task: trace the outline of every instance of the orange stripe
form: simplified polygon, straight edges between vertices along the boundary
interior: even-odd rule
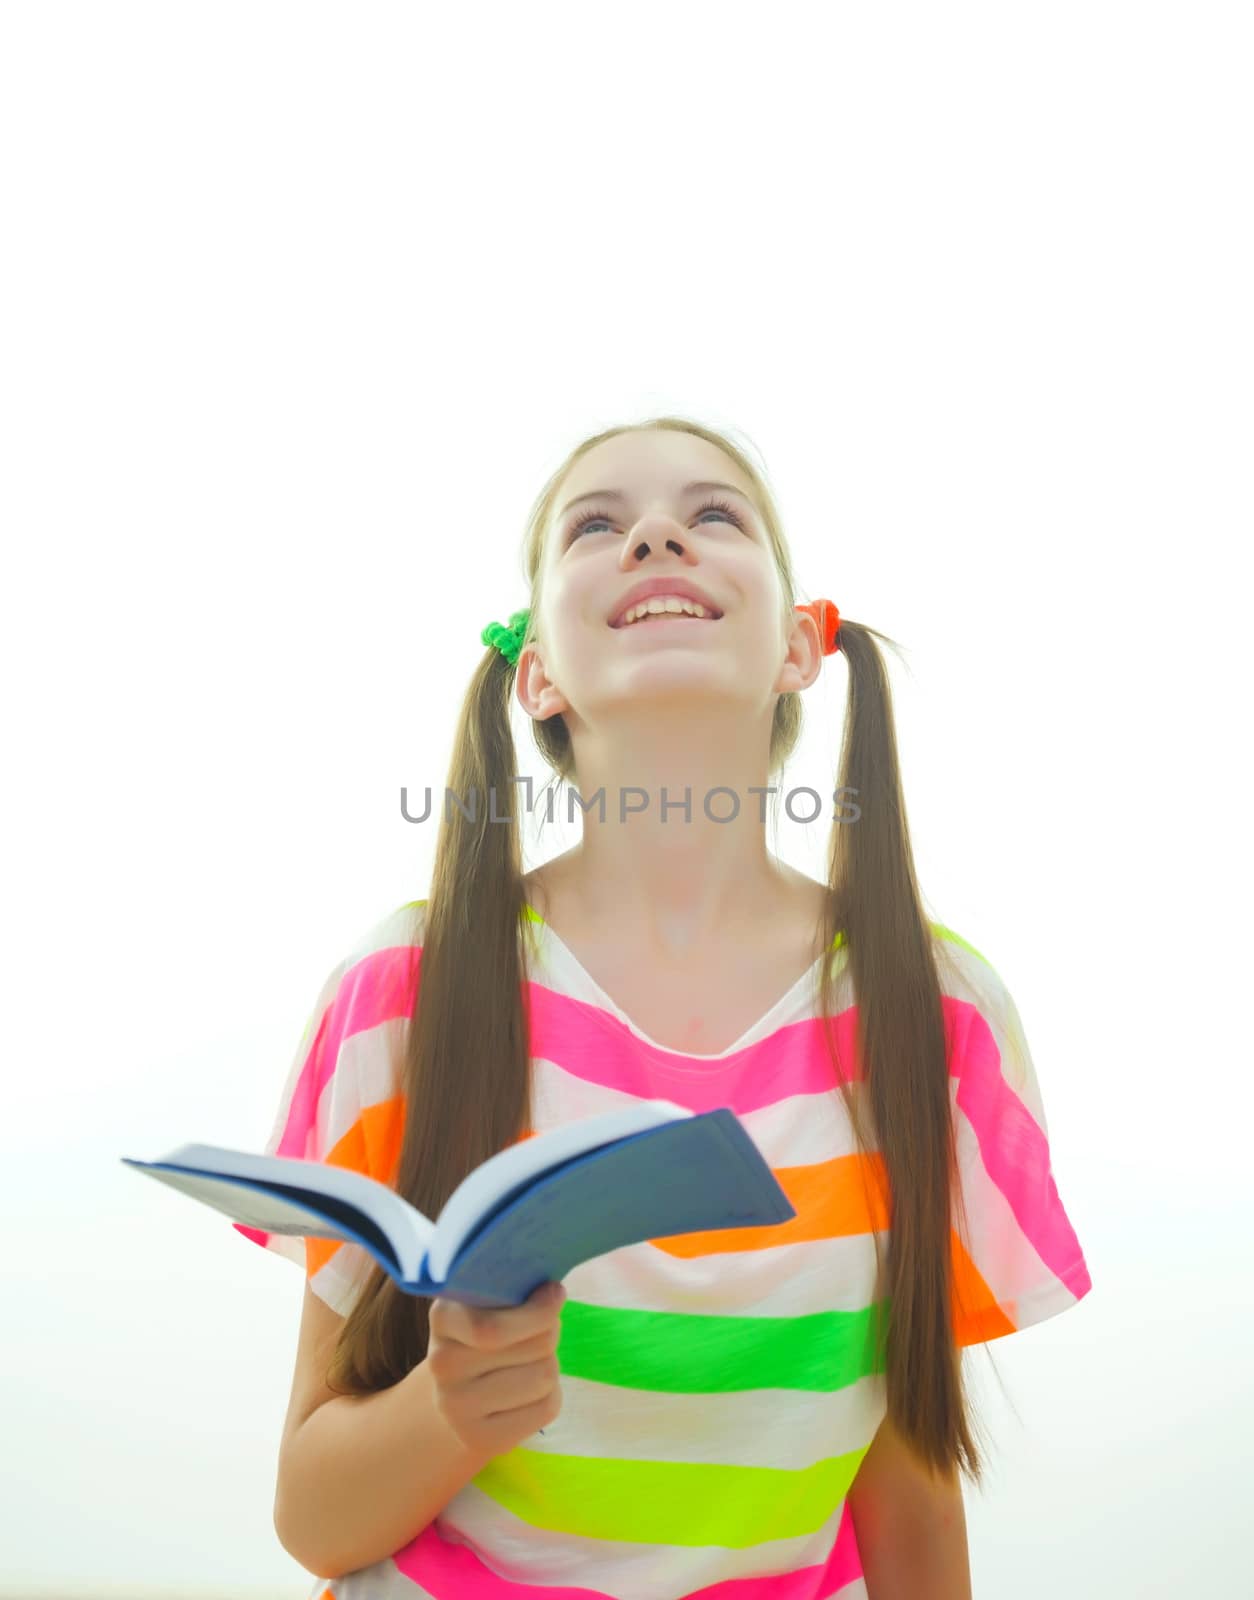
[[[402,1094],[364,1108],[357,1119],[328,1153],[326,1163],[366,1175],[395,1188],[404,1128],[405,1099]],[[311,1277],[341,1248],[344,1240],[306,1238],[306,1274]]]
[[[773,1169],[773,1174],[798,1215],[786,1222],[758,1227],[708,1230],[650,1240],[659,1250],[684,1259],[855,1235],[889,1227],[886,1176],[881,1152],[872,1152],[869,1156],[858,1153],[807,1166]]]
[[[772,1170],[797,1214],[785,1223],[752,1228],[708,1230],[648,1241],[665,1253],[684,1259],[855,1235],[889,1228],[888,1183],[882,1154],[876,1150],[868,1156],[859,1152],[816,1164]],[[395,1186],[404,1129],[405,1097],[400,1095],[366,1108],[327,1155],[327,1162]],[[950,1229],[954,1332],[959,1347],[989,1340],[1016,1331],[954,1230]],[[312,1276],[342,1247],[343,1240],[306,1238],[307,1275]],[[520,1143],[537,1135],[529,1128],[511,1143]]]
[[[1015,1325],[1000,1308],[988,1284],[974,1263],[955,1230],[950,1229],[952,1276],[952,1319],[955,1341],[959,1347],[990,1340],[1015,1331]]]

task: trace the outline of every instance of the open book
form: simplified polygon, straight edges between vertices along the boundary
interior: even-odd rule
[[[545,1280],[560,1280],[576,1264],[632,1243],[682,1233],[779,1224],[797,1215],[761,1153],[733,1111],[724,1107],[698,1114],[667,1100],[649,1100],[549,1130],[494,1154],[460,1183],[432,1222],[390,1187],[358,1172],[314,1161],[249,1153],[203,1144],[184,1144],[156,1162],[121,1158],[128,1165],[241,1222],[266,1232],[353,1241],[365,1248],[403,1291],[416,1295],[444,1295],[477,1306],[519,1305]]]

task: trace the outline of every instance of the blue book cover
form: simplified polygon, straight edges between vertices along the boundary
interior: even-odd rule
[[[479,1307],[520,1305],[543,1281],[560,1281],[576,1264],[627,1245],[676,1234],[779,1224],[797,1215],[757,1147],[730,1107],[696,1114],[667,1100],[647,1101],[545,1132],[499,1152],[463,1179],[433,1223],[389,1187],[363,1174],[318,1162],[243,1152],[204,1144],[186,1144],[155,1162],[122,1157],[125,1164],[241,1222],[267,1232],[349,1240],[363,1246],[406,1294],[449,1297]]]

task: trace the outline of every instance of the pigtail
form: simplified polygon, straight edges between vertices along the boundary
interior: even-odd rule
[[[529,1056],[519,933],[524,904],[518,812],[521,792],[511,783],[517,764],[509,713],[514,666],[490,647],[477,668],[461,708],[422,931],[419,973],[401,1073],[406,1112],[395,1186],[398,1192],[427,1216],[436,1217],[464,1176],[530,1131]],[[405,1295],[376,1263],[339,1336],[331,1384],[360,1394],[391,1386],[425,1358],[429,1344],[429,1298]]]
[[[900,775],[888,674],[875,640],[885,636],[845,619],[838,634],[848,673],[847,707],[837,789],[859,807],[855,820],[836,820],[831,834],[827,945],[837,938],[845,944],[857,1010],[857,1076],[837,1061],[837,1073],[862,1150],[878,1146],[888,1190],[877,1198],[877,1208],[891,1218],[886,1262],[875,1234],[880,1286],[873,1319],[876,1370],[886,1371],[888,1418],[930,1467],[948,1478],[958,1466],[978,1483],[982,1468],[952,1322],[951,1198],[959,1193],[941,990],[930,930],[915,871]],[[823,972],[822,1015],[832,1013],[830,963]],[[835,1061],[835,1034],[827,1032]]]

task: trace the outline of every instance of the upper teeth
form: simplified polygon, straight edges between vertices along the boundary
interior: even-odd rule
[[[684,613],[698,617],[706,617],[711,614],[699,603],[675,596],[656,596],[633,606],[623,613],[618,626],[624,626],[645,616],[659,614],[665,612]]]

